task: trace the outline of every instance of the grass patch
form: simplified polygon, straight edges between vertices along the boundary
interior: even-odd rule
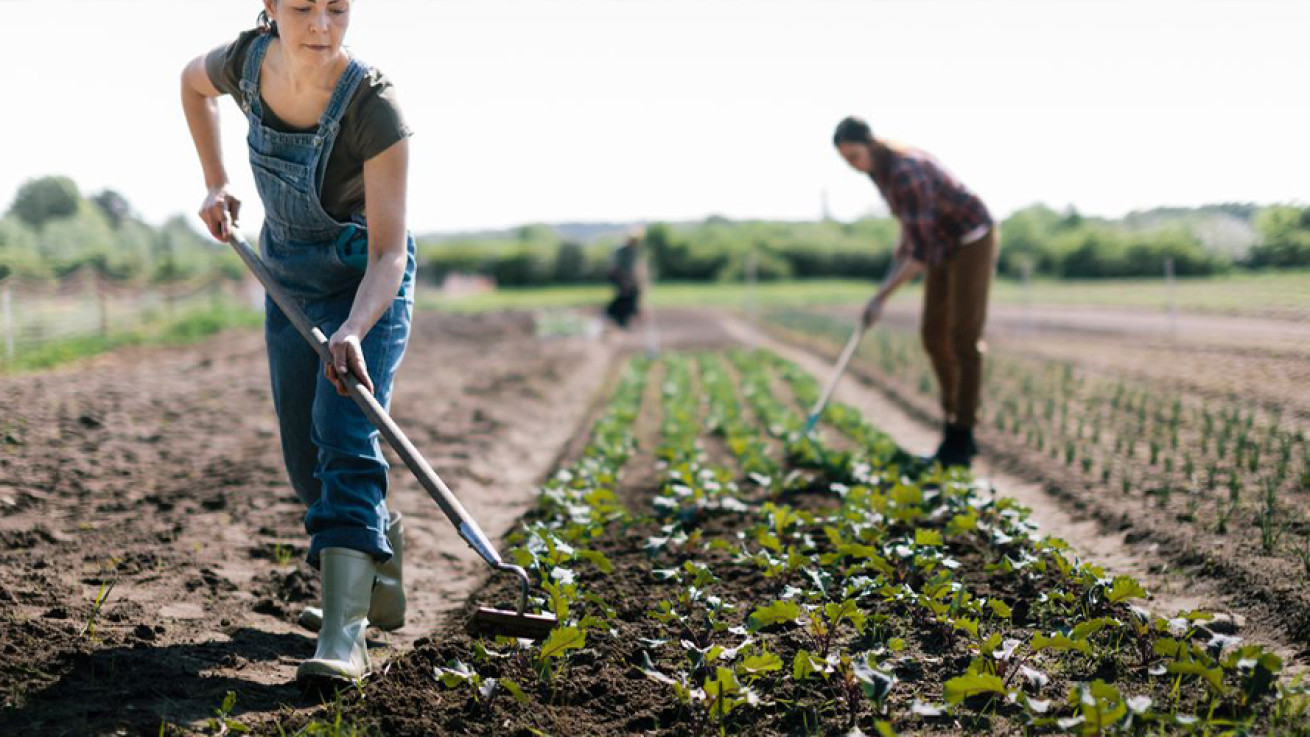
[[[263,320],[262,312],[225,303],[216,303],[183,312],[174,317],[126,331],[112,332],[109,336],[95,335],[76,336],[35,345],[20,346],[12,363],[0,363],[0,372],[10,374],[43,370],[104,353],[121,347],[133,345],[183,345],[201,340],[228,328],[260,326]]]
[[[1172,298],[1181,312],[1212,314],[1263,315],[1291,318],[1310,314],[1310,271],[1285,271],[1177,279]],[[768,282],[759,284],[754,293],[743,283],[689,282],[659,283],[650,292],[651,303],[657,307],[710,307],[747,308],[753,298],[760,308],[797,307],[824,305],[859,304],[872,296],[878,285],[870,280],[823,279]],[[1166,311],[1171,301],[1170,291],[1162,279],[1076,280],[1037,280],[1026,288],[1017,281],[997,279],[992,290],[993,303],[1127,308]],[[602,306],[610,299],[614,291],[607,285],[574,285],[503,289],[454,299],[443,298],[436,288],[418,291],[418,308],[468,313],[513,309],[520,310]],[[905,287],[898,299],[916,299],[921,292],[921,284]]]

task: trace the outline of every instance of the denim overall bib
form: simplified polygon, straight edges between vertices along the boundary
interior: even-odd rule
[[[315,131],[288,133],[266,126],[259,84],[261,64],[273,36],[258,37],[249,50],[241,83],[244,110],[249,122],[248,146],[254,179],[266,212],[260,239],[262,257],[275,279],[301,305],[310,321],[330,337],[348,317],[367,262],[367,228],[362,215],[347,223],[337,222],[323,210],[320,194],[328,158],[339,132],[341,117],[367,71],[359,61],[351,58]],[[271,299],[266,299],[265,335],[275,409],[278,416],[283,454],[292,486],[308,508],[304,524],[312,539],[307,560],[316,567],[322,548],[341,547],[367,552],[383,563],[393,554],[385,535],[389,517],[385,504],[389,467],[380,450],[377,431],[349,397],[341,397],[325,377],[321,360]],[[364,358],[379,403],[388,408],[392,385],[408,339],[413,306],[415,243],[408,237],[408,261],[402,286],[390,308],[361,340]]]

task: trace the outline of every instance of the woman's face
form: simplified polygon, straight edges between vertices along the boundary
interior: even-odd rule
[[[344,37],[349,24],[351,0],[265,0],[266,9],[270,18],[276,22],[280,39],[285,52],[300,63],[313,66],[325,66],[335,60],[341,48]]]
[[[872,172],[872,157],[871,148],[868,144],[853,142],[841,142],[837,147],[840,154],[854,170],[867,174]]]

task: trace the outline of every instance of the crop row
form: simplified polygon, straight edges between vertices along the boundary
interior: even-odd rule
[[[995,430],[1064,465],[1087,480],[1148,500],[1171,511],[1177,519],[1223,534],[1238,533],[1257,539],[1264,552],[1300,560],[1310,574],[1310,524],[1304,494],[1310,491],[1310,447],[1303,429],[1283,417],[1280,407],[1263,409],[1240,399],[1204,399],[1152,381],[1088,376],[1067,362],[993,355],[988,359],[985,380],[985,422]],[[936,384],[914,335],[880,328],[860,353],[883,373],[927,396],[935,396]],[[790,311],[771,314],[769,320],[785,329],[838,340],[851,328],[846,320],[815,313]]]
[[[966,473],[931,468],[906,455],[851,407],[836,404],[827,411],[817,433],[803,435],[802,405],[818,391],[813,379],[772,353],[735,351],[728,354],[668,355],[651,367],[642,362],[626,370],[581,459],[555,475],[543,490],[541,505],[517,537],[513,557],[541,577],[546,595],[541,601],[561,622],[541,646],[506,640],[474,643],[472,662],[450,661],[433,674],[448,689],[468,689],[481,704],[508,692],[519,708],[561,709],[570,705],[572,667],[619,677],[632,670],[666,695],[649,728],[696,734],[750,729],[763,734],[917,730],[1046,731],[1077,734],[1194,733],[1288,728],[1307,708],[1298,690],[1280,683],[1278,657],[1230,635],[1199,611],[1163,619],[1131,604],[1147,595],[1137,582],[1076,560],[1062,541],[1039,537],[1018,503],[988,493]],[[635,452],[660,459],[650,493],[622,500],[616,492],[624,465]],[[659,440],[654,448],[633,448],[648,376],[659,376]]]

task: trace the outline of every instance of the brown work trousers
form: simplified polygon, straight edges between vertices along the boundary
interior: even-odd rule
[[[961,246],[954,257],[943,264],[929,268],[926,275],[921,330],[923,345],[931,360],[941,391],[941,402],[946,422],[971,429],[977,421],[980,401],[985,344],[982,338],[985,324],[989,289],[995,269],[998,247],[997,227],[993,227],[983,238]]]

